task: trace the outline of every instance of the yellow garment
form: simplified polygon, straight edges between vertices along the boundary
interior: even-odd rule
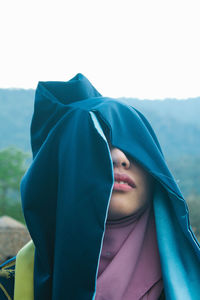
[[[34,259],[35,247],[32,240],[24,246],[18,253],[16,259],[15,283],[14,290],[14,300],[34,300],[33,280],[34,264]]]

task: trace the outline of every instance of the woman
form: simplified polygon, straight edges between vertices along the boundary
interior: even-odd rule
[[[28,229],[33,240],[18,253],[16,261],[14,300],[42,299],[101,300],[178,299],[182,300],[199,299],[200,285],[200,247],[189,225],[187,205],[166,164],[161,148],[153,130],[144,116],[136,109],[120,100],[102,97],[83,74],[78,74],[68,82],[39,82],[36,92],[34,112],[31,128],[31,140],[33,155],[33,163],[23,178],[21,186],[22,205]],[[9,286],[12,294],[14,277],[5,279],[6,275],[14,266],[7,264],[1,269],[4,274],[1,285],[2,299],[6,298],[6,285]]]

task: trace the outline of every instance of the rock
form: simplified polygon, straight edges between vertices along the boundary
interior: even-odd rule
[[[7,259],[8,258],[15,256],[17,253],[31,238],[27,229],[23,224],[8,216],[4,216],[0,217],[0,261],[1,263]]]

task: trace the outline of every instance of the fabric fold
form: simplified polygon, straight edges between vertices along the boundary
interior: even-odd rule
[[[139,218],[131,220],[132,219],[126,220],[120,224],[107,225],[106,227],[100,261],[97,283],[97,287],[95,300],[101,300],[105,299],[114,300],[133,300],[145,299],[154,300],[158,298],[163,288],[162,277],[159,254],[157,244],[155,224],[153,210],[149,207]]]

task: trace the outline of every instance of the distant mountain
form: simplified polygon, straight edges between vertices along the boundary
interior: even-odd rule
[[[26,151],[30,151],[30,126],[32,114],[33,113],[34,97],[35,91],[32,89],[25,90],[23,89],[0,89],[0,149],[12,145],[16,146]]]
[[[143,100],[123,98],[123,101],[133,105],[137,109],[141,111],[145,115],[152,125],[158,137],[164,152],[167,157],[179,157],[180,153],[186,155],[191,155],[198,156],[200,152],[200,98],[184,100],[169,99],[165,100]],[[0,149],[11,145],[15,145],[25,150],[30,150],[30,137],[29,139],[30,126],[33,110],[35,90],[31,89],[27,90],[21,89],[0,89]]]
[[[200,97],[198,98],[183,100],[170,99],[150,101],[148,100],[128,99],[124,99],[124,103],[125,102],[131,103],[134,107],[142,112],[147,118],[150,122],[154,129],[157,135],[162,147],[166,157],[172,157],[176,158],[180,157],[180,154],[185,155],[189,155],[200,156]]]
[[[191,180],[191,174],[189,179],[190,183],[190,190],[200,193],[200,111],[200,97],[191,99],[183,100],[170,99],[162,100],[140,100],[132,98],[123,98],[122,100],[132,105],[143,113],[151,123],[157,135],[168,163],[170,167],[175,173],[177,180],[185,182],[187,175],[184,176],[185,173],[192,173],[188,171],[189,166],[195,169],[195,180]],[[0,89],[0,149],[7,147],[7,146],[14,145],[26,151],[30,151],[30,125],[33,111],[35,90],[31,89],[26,90],[22,89]],[[199,181],[197,185],[197,177]]]

